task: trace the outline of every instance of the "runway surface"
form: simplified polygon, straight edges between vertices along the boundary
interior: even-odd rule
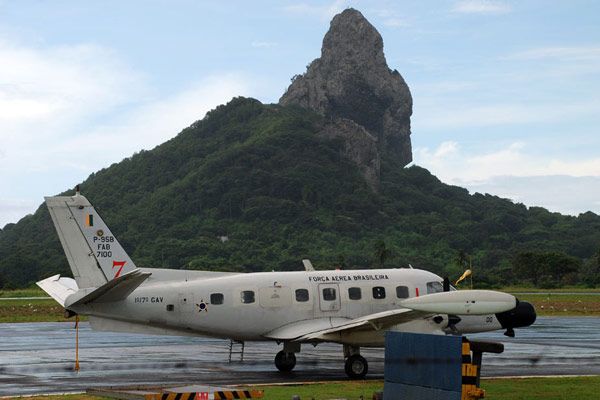
[[[303,345],[295,370],[287,374],[278,373],[273,364],[273,357],[282,347],[270,342],[245,344],[244,361],[240,361],[240,345],[235,345],[232,363],[228,362],[230,341],[214,339],[141,335],[92,331],[87,323],[80,324],[80,371],[76,374],[74,370],[75,350],[75,336],[74,323],[24,323],[20,324],[0,324],[0,397],[49,393],[81,392],[90,387],[141,384],[213,384],[218,385],[243,383],[296,382],[347,379],[343,370],[342,346],[334,344]],[[497,332],[468,336],[474,339],[501,341],[505,344],[504,354],[484,354],[482,376],[506,376],[600,374],[600,318],[552,317],[539,317],[533,326],[517,330],[517,338],[508,338]],[[384,349],[362,349],[361,353],[369,362],[369,377],[383,379]]]

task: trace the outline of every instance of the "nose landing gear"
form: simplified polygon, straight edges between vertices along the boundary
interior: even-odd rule
[[[283,372],[287,372],[292,371],[296,364],[296,360],[295,353],[300,352],[301,348],[300,343],[290,342],[284,342],[283,349],[276,354],[274,362],[277,369]]]

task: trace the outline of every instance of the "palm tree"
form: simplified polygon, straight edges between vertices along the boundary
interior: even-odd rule
[[[391,256],[391,251],[387,249],[385,243],[383,239],[379,240],[375,243],[374,251],[374,255],[377,261],[382,265],[384,264],[387,259]]]
[[[461,249],[459,249],[456,253],[454,258],[454,262],[456,266],[463,268],[467,266],[467,254]]]

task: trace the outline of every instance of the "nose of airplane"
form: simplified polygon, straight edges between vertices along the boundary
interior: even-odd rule
[[[536,319],[536,312],[534,307],[531,303],[517,300],[517,305],[514,309],[504,312],[496,314],[497,319],[503,328],[507,329],[505,333],[506,336],[515,337],[514,328],[516,328],[528,326],[534,323]]]

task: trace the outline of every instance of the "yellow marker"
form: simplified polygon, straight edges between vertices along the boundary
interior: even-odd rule
[[[455,285],[458,285],[459,282],[463,280],[472,273],[470,269],[467,269],[463,274],[455,283]]]

